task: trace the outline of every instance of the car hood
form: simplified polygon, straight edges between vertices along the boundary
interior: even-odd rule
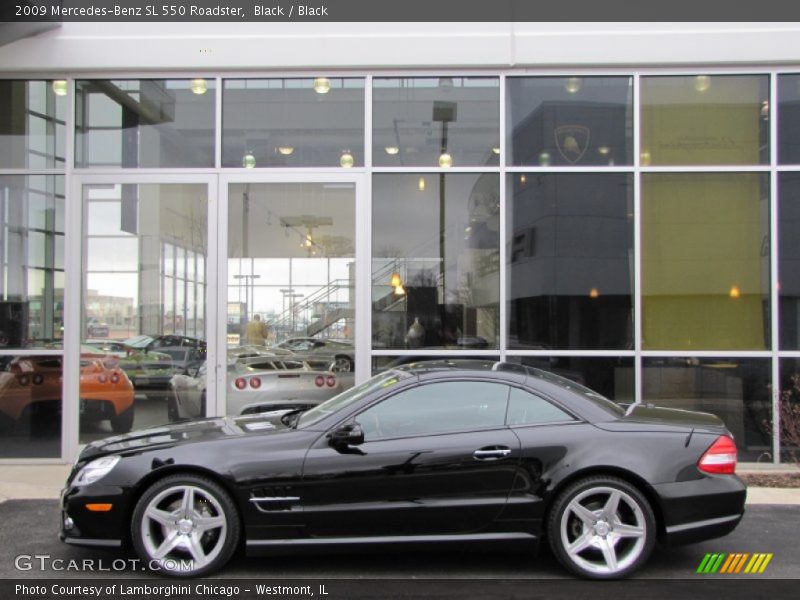
[[[267,435],[291,429],[281,421],[281,417],[289,411],[282,410],[236,417],[224,417],[194,420],[135,431],[122,435],[105,438],[88,444],[80,455],[79,461],[95,458],[103,455],[121,453],[135,453],[143,450],[169,447],[185,444],[252,435]]]

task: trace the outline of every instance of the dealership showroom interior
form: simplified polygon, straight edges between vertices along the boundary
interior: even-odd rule
[[[800,400],[800,47],[796,23],[363,23],[311,23],[63,23],[33,29],[20,23],[0,27],[0,464],[69,464],[83,445],[114,434],[202,416],[230,415],[320,402],[390,367],[433,358],[487,358],[537,367],[576,381],[619,403],[649,403],[716,414],[733,434],[743,463],[786,462],[797,440],[785,439],[778,419],[782,405]]]

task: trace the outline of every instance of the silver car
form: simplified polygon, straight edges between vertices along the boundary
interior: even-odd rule
[[[227,401],[226,412],[234,415],[285,409],[306,408],[320,403],[339,393],[349,386],[338,374],[331,371],[312,370],[307,363],[283,356],[265,355],[239,359],[227,368]],[[171,421],[175,421],[202,417],[205,413],[206,383],[206,367],[202,366],[195,376],[180,374],[172,377],[170,384],[173,393],[168,404],[168,413]]]

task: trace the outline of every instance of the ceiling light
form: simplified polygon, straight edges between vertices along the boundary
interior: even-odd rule
[[[492,148],[492,152],[496,155],[499,155],[500,153],[500,147],[498,146],[496,146]]]
[[[190,88],[193,93],[197,95],[202,95],[206,93],[208,89],[208,84],[205,78],[197,78],[191,80],[190,84]]]
[[[737,286],[735,285],[730,288],[729,295],[732,299],[736,299],[740,298],[741,294],[741,289]]]
[[[395,146],[386,146],[385,149],[386,154],[391,155],[397,155],[399,152],[399,147]]]
[[[609,154],[610,150],[610,148],[606,146],[602,146],[598,147],[598,153],[604,156]]]
[[[255,168],[256,164],[256,159],[252,151],[248,151],[243,157],[242,163],[244,168]]]
[[[395,288],[402,285],[402,281],[399,273],[395,272],[393,272],[390,279],[390,285]]]
[[[577,93],[581,89],[582,85],[582,79],[578,77],[568,77],[565,83],[565,88],[568,93],[573,94]]]
[[[695,90],[701,93],[706,92],[710,88],[711,84],[711,78],[706,75],[699,75],[694,78],[694,83],[693,83]]]
[[[453,163],[452,157],[449,153],[445,152],[440,155],[438,162],[441,168],[448,168],[452,167]]]
[[[418,184],[417,186],[419,191],[421,192],[425,191],[426,187],[426,183],[425,178],[421,176],[418,180]]]
[[[588,295],[592,298],[597,298],[599,297],[599,293],[598,289],[593,287],[590,291]]]
[[[66,96],[68,92],[68,82],[65,80],[54,80],[52,83],[52,88],[54,93],[58,96]]]
[[[319,94],[325,94],[329,92],[331,88],[331,83],[329,78],[321,77],[314,79],[313,86],[314,91]]]
[[[544,151],[540,153],[539,158],[539,162],[540,166],[544,166],[546,167],[551,165],[551,156],[549,152]]]
[[[294,147],[288,146],[280,146],[279,148],[278,146],[278,151],[281,155],[285,155],[286,156],[291,155],[294,151]]]
[[[520,183],[524,184],[525,182],[526,184],[527,178],[524,174],[520,176]]]
[[[640,162],[641,166],[649,166],[651,163],[651,154],[647,151],[643,151],[640,155]]]
[[[399,285],[394,288],[394,294],[400,296],[404,295],[407,293],[402,285]]]
[[[340,163],[341,167],[346,168],[351,168],[354,164],[354,160],[353,156],[348,150],[342,153],[340,159]]]

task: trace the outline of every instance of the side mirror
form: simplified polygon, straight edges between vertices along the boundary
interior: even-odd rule
[[[364,443],[364,432],[359,423],[351,423],[339,427],[328,434],[329,442],[333,447],[348,446],[356,446]]]

